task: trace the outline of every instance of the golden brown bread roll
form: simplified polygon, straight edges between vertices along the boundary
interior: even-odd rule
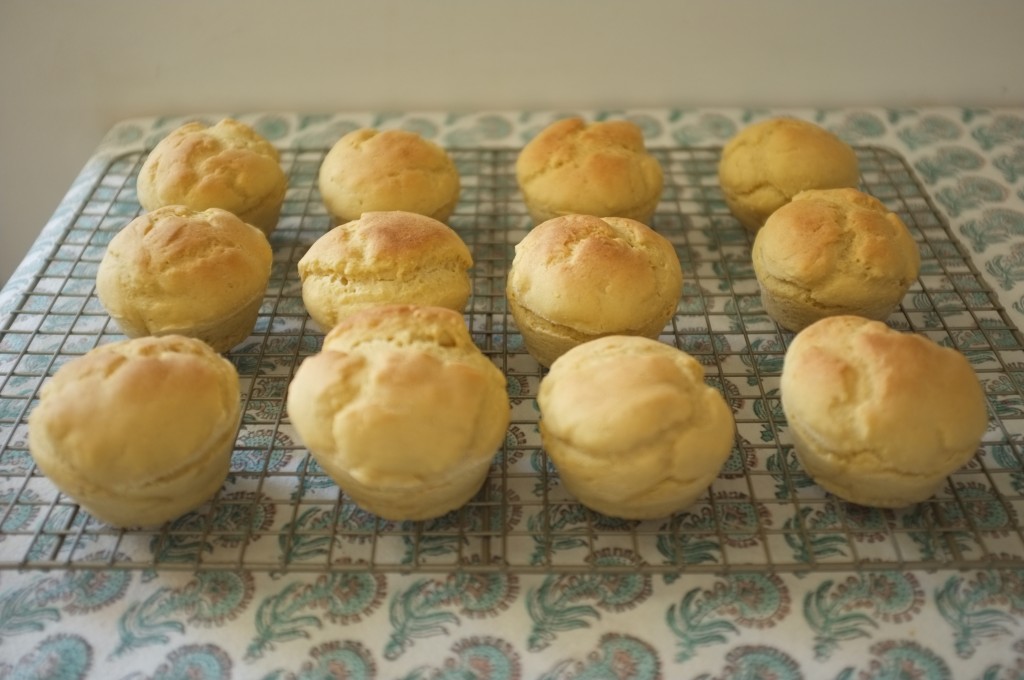
[[[279,154],[275,147],[248,125],[232,119],[225,119],[210,127],[198,122],[188,123],[176,129],[159,142],[147,158],[137,179],[138,201],[149,212],[168,205],[182,205],[198,211],[213,208],[225,209],[269,235],[276,227],[287,188],[287,178],[279,163]]]
[[[752,251],[753,264],[765,310],[782,328],[797,331],[826,316],[850,314],[883,321],[897,308],[920,271],[919,248],[902,220],[876,199],[855,189],[802,191],[788,204],[772,214],[756,236]]]
[[[693,357],[660,341],[633,336],[608,336],[575,347],[554,361],[539,387],[540,428],[543,444],[567,490],[586,506],[607,515],[630,519],[647,519],[665,516],[688,507],[711,485],[731,451],[735,435],[733,414],[720,393],[705,383],[703,368]]]
[[[568,215],[547,221],[533,228],[516,247],[515,256],[509,270],[506,289],[507,302],[529,353],[546,367],[571,347],[605,335],[619,334],[657,337],[672,317],[682,292],[683,277],[679,260],[671,243],[652,229],[635,220],[612,217],[602,219],[587,215]]]
[[[807,472],[820,486],[847,501],[874,507],[900,507],[923,501],[935,493],[949,475],[967,463],[976,452],[987,426],[986,399],[976,375],[965,356],[919,335],[895,331],[882,323],[850,315],[825,318],[799,332],[786,352],[780,385],[782,403],[798,459]]]
[[[319,238],[298,262],[298,269],[302,283],[302,297],[307,311],[320,328],[327,331],[344,318],[368,306],[383,304],[412,304],[446,307],[462,313],[471,293],[471,282],[468,270],[474,265],[469,249],[456,232],[438,220],[409,212],[366,212],[358,219],[336,227]]]
[[[334,144],[326,156],[319,171],[318,186],[322,199],[330,214],[341,223],[356,220],[365,212],[380,211],[406,211],[428,216],[445,223],[456,207],[460,193],[460,177],[453,160],[443,148],[411,131],[364,128],[346,134]]]
[[[178,334],[201,339],[220,352],[227,351],[246,338],[254,327],[269,279],[272,262],[272,249],[262,232],[226,211],[214,208],[199,212],[180,206],[168,206],[139,216],[113,237],[101,261],[97,273],[97,294],[101,303],[123,332],[130,337]]]
[[[64,364],[42,387],[40,401],[29,417],[29,443],[32,456],[41,471],[63,492],[100,520],[119,527],[152,526],[166,522],[200,506],[217,492],[227,475],[240,416],[239,379],[234,366],[201,341],[180,336],[133,339],[100,346]]]
[[[466,504],[482,486],[509,423],[510,407],[504,374],[474,345],[462,315],[446,308],[393,305],[370,307],[343,320],[325,337],[322,352],[302,361],[288,390],[287,411],[297,432],[323,470],[361,507],[389,520],[419,520],[437,517]]]
[[[580,117],[562,119],[549,125],[525,145],[517,159],[516,176],[528,210],[535,224],[566,214],[581,214],[630,218],[646,223],[650,220],[659,202],[663,187],[663,173],[659,161],[646,150],[641,129],[631,121],[621,120],[587,123]]]
[[[856,188],[859,181],[858,159],[853,149],[832,133],[812,123],[794,118],[783,117],[767,119],[744,128],[727,143],[723,149],[718,171],[719,181],[727,205],[734,216],[750,231],[757,232],[773,212],[787,203],[799,192],[810,189]]]

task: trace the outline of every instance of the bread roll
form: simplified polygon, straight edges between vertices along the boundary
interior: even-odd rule
[[[330,230],[316,241],[299,261],[298,269],[302,284],[302,297],[307,311],[320,328],[327,331],[344,318],[368,306],[383,304],[413,304],[445,307],[462,313],[470,296],[472,283],[468,271],[474,265],[469,249],[456,232],[438,220],[409,212],[366,212],[358,219]]]
[[[180,206],[168,206],[142,215],[131,222],[112,239],[99,265],[97,276],[97,294],[101,303],[126,336],[132,337],[178,334],[201,339],[220,352],[229,350],[247,337],[254,327],[269,279],[272,262],[272,249],[262,232],[226,211],[214,208],[199,212]]]
[[[308,358],[298,367],[287,396],[288,415],[302,440],[320,466],[355,503],[388,520],[422,520],[440,516],[467,503],[483,485],[495,453],[503,441],[510,418],[510,405],[504,375],[473,343],[462,315],[451,310],[435,307],[393,305],[370,307],[343,320],[325,337],[321,353]]]
[[[744,128],[727,143],[723,149],[718,170],[719,181],[727,206],[744,227],[753,232],[758,231],[770,215],[800,192],[808,189],[857,188],[859,180],[858,159],[853,149],[832,133],[812,123],[797,119],[784,117],[767,119]]]
[[[657,338],[673,315],[682,292],[683,276],[678,258],[671,243],[655,231],[635,220],[611,217],[603,219],[586,215],[568,215],[547,221],[533,228],[516,247],[514,259],[509,270],[506,289],[507,302],[529,353],[546,367],[572,347],[605,335],[636,335]]]
[[[210,127],[198,122],[189,123],[179,127],[158,143],[146,160],[137,179],[138,201],[149,212],[168,205],[182,205],[197,211],[213,208],[225,209],[268,235],[276,228],[287,187],[287,178],[279,162],[279,154],[276,148],[249,126],[233,119],[225,119]]]
[[[947,477],[974,457],[987,426],[986,400],[976,375],[965,357],[953,349],[942,347],[920,335],[898,332],[879,322],[853,316],[837,316],[821,320],[797,334],[786,353],[780,382],[781,400],[798,459],[807,472],[821,487],[845,500],[862,505],[886,508],[907,506],[927,499],[941,487]]]
[[[753,264],[765,310],[781,327],[796,332],[825,316],[852,314],[883,321],[897,308],[920,271],[920,257],[918,247],[902,220],[876,199],[855,189],[831,190],[811,190],[797,194],[790,203],[773,213],[755,238],[752,251]]]
[[[199,507],[216,493],[226,478],[240,417],[239,377],[233,365],[200,341],[180,336],[134,339],[102,345],[66,363],[42,387],[40,400],[29,416],[29,450],[39,469],[60,490],[97,519],[117,527],[156,526]]]
[[[641,129],[631,121],[621,120],[587,123],[580,117],[563,119],[551,124],[525,145],[517,159],[516,177],[529,213],[535,224],[566,214],[583,214],[629,218],[645,223],[649,222],[659,202],[663,186],[663,172],[658,160],[646,150]]]
[[[328,152],[319,170],[318,187],[327,210],[341,223],[356,220],[366,211],[407,211],[431,217],[445,223],[456,207],[460,193],[460,177],[453,160],[443,148],[411,131],[364,128],[345,134]]]
[[[632,336],[607,336],[578,346],[556,359],[540,385],[538,396],[542,442],[567,490],[587,507],[607,515],[629,519],[648,519],[662,517],[689,507],[711,485],[731,451],[735,435],[733,414],[720,393],[705,383],[702,365],[687,353],[655,340]]]

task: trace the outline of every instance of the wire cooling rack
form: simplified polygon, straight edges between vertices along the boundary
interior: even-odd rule
[[[630,572],[836,571],[905,568],[1019,567],[1024,556],[1024,466],[1020,446],[1024,428],[1024,344],[900,155],[882,148],[858,148],[864,190],[880,199],[906,221],[922,251],[922,273],[889,323],[961,350],[976,368],[990,403],[990,425],[978,455],[933,498],[906,510],[876,510],[841,502],[821,490],[804,474],[793,454],[777,391],[783,355],[790,338],[763,313],[750,260],[751,237],[727,212],[716,181],[719,148],[655,149],[666,175],[666,188],[652,225],[676,247],[687,280],[677,312],[660,339],[697,356],[735,411],[737,436],[733,452],[711,489],[689,510],[658,521],[618,521],[584,509],[565,492],[540,444],[535,397],[544,372],[525,351],[504,304],[505,276],[516,245],[531,226],[514,181],[515,149],[453,149],[463,182],[462,199],[450,223],[474,253],[474,291],[465,315],[479,347],[506,373],[513,407],[511,425],[482,492],[462,509],[428,522],[386,522],[355,507],[308,456],[283,409],[288,383],[298,363],[321,347],[322,335],[307,322],[297,270],[298,259],[332,224],[317,194],[316,175],[326,150],[284,150],[281,159],[291,179],[279,227],[272,237],[275,266],[253,335],[227,355],[241,373],[243,414],[228,481],[214,499],[194,512],[155,530],[117,530],[96,521],[61,494],[34,468],[27,444],[27,420],[45,376],[97,345],[122,338],[93,293],[96,269],[111,237],[141,212],[133,187],[145,153],[126,155],[111,161],[0,332],[0,568],[244,569],[266,571],[431,571],[472,570]]]

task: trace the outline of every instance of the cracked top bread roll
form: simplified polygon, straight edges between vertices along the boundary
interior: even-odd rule
[[[973,368],[962,354],[919,335],[895,331],[881,322],[850,316],[824,318],[796,335],[786,353],[780,382],[781,400],[798,459],[808,474],[824,489],[847,501],[872,507],[904,507],[924,500],[939,490],[948,476],[966,464],[975,455],[988,424],[986,398]]]
[[[654,519],[685,509],[710,487],[731,452],[735,436],[734,417],[722,394],[705,383],[703,367],[691,355],[659,341],[635,336],[608,336],[578,346],[556,359],[540,385],[538,396],[542,442],[567,490],[587,507],[610,516],[631,519]]]
[[[287,187],[287,178],[280,165],[278,150],[251,127],[234,119],[225,119],[210,127],[198,122],[187,123],[173,131],[157,144],[144,163],[137,180],[137,193],[140,204],[147,211],[170,205],[181,205],[200,211],[210,208],[219,208],[230,212],[269,235],[276,228]]]
[[[391,211],[364,213],[360,218],[334,228],[319,238],[298,262],[298,269],[302,283],[303,302],[310,315],[320,328],[327,331],[344,318],[368,306],[383,304],[413,304],[445,307],[459,312],[463,311],[471,294],[472,285],[469,272],[474,263],[469,249],[455,231],[438,220],[410,212]]]
[[[272,266],[272,250],[264,234],[227,211],[214,208],[199,212],[180,206],[167,206],[139,216],[113,237],[102,259],[97,272],[97,294],[100,302],[125,335],[132,337],[179,334],[203,340],[219,352],[228,351],[246,338],[254,327],[266,290]]]
[[[663,173],[659,161],[646,150],[642,131],[636,124],[626,120],[586,123],[582,118],[574,117],[557,121],[548,126],[525,145],[517,159],[516,177],[530,215],[535,224],[566,214],[582,214],[630,218],[645,223],[649,222],[659,202],[663,187]]]
[[[389,520],[420,520],[438,517],[467,503],[483,485],[493,458],[504,439],[510,418],[510,406],[504,374],[475,346],[461,314],[445,308],[401,305],[370,307],[343,320],[326,335],[321,352],[304,360],[297,370],[287,396],[287,411],[297,433],[321,467],[358,506]]]
[[[456,207],[460,193],[460,177],[454,161],[442,147],[414,132],[403,130],[379,131],[370,127],[349,132],[336,142],[325,157],[318,174],[318,187],[323,201],[329,213],[340,222],[356,220],[366,211],[405,211],[424,215],[446,223]]]
[[[859,181],[859,168],[857,156],[853,149],[834,134],[810,122],[792,118],[783,117],[768,119],[748,126],[728,141],[723,149],[718,170],[718,178],[727,206],[740,223],[752,232],[758,231],[773,212],[787,203],[799,192],[810,189],[857,188]]]
[[[765,310],[780,326],[791,331],[797,331],[826,316],[850,314],[883,321],[898,307],[920,270],[919,248],[903,221],[875,198],[855,189],[807,190],[796,195],[790,203],[773,213],[755,238],[752,250],[753,265]]]
[[[515,248],[515,256],[508,272],[506,295],[509,307],[529,353],[545,367],[574,346],[605,335],[634,335],[657,337],[672,317],[682,293],[683,273],[672,243],[641,222],[625,218],[567,215],[547,221],[533,228]]]
[[[99,520],[118,527],[147,527],[162,524],[200,506],[217,492],[225,480],[240,419],[239,377],[233,365],[199,340],[177,336],[133,339],[102,345],[64,364],[42,387],[40,400],[29,416],[29,447],[37,466],[58,489]]]

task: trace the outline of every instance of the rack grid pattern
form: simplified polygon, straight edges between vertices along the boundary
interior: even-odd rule
[[[540,443],[535,395],[544,372],[525,350],[505,307],[504,284],[515,245],[532,227],[514,180],[515,149],[451,149],[464,182],[462,196],[451,224],[474,254],[474,291],[465,315],[478,346],[507,374],[513,420],[482,492],[463,508],[429,522],[386,522],[354,506],[308,456],[284,411],[284,397],[294,368],[321,346],[322,334],[307,320],[296,263],[310,245],[333,225],[317,194],[316,177],[326,149],[282,151],[290,185],[278,229],[273,233],[274,268],[254,334],[227,355],[242,376],[243,417],[227,482],[215,498],[198,510],[155,530],[116,530],[89,517],[37,472],[28,450],[27,421],[42,382],[68,360],[121,336],[94,295],[94,275],[110,238],[141,212],[133,187],[145,153],[126,154],[111,161],[14,311],[0,321],[0,568],[244,569],[275,572],[378,571],[654,572],[825,571],[1019,566],[1024,558],[1024,455],[1024,343],[900,155],[883,148],[858,147],[863,189],[883,201],[906,221],[921,249],[922,273],[889,324],[959,349],[971,360],[985,389],[992,417],[979,454],[932,499],[904,510],[877,510],[844,503],[825,493],[804,474],[794,456],[777,390],[783,355],[792,335],[781,331],[763,312],[750,260],[751,236],[728,214],[717,183],[718,148],[662,148],[653,150],[665,168],[666,187],[652,226],[675,245],[685,274],[684,296],[660,339],[696,356],[734,409],[737,429],[733,452],[711,489],[690,509],[662,520],[623,521],[590,512],[566,494]]]

